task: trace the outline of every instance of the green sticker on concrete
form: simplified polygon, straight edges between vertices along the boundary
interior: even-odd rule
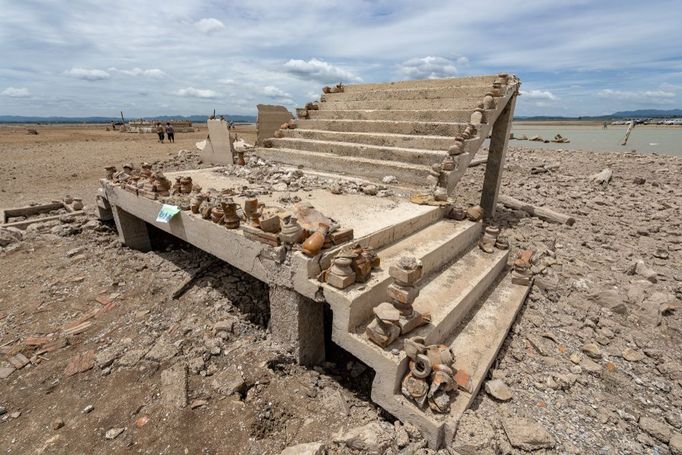
[[[163,204],[163,205],[157,217],[156,221],[163,223],[168,223],[173,216],[180,212],[180,208],[173,205]]]

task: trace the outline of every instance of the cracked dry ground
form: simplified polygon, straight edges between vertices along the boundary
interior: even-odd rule
[[[170,297],[182,280],[212,258],[183,244],[160,245],[155,253],[139,253],[120,246],[111,228],[91,221],[82,225],[80,234],[64,237],[38,232],[28,234],[19,247],[0,256],[0,340],[3,361],[20,352],[29,358],[42,348],[27,345],[27,336],[47,336],[103,307],[84,332],[68,337],[68,345],[36,357],[36,365],[29,365],[0,380],[0,404],[7,412],[0,417],[0,450],[9,453],[91,453],[112,452],[169,453],[276,453],[299,442],[322,441],[330,453],[359,453],[336,441],[336,435],[369,423],[378,424],[367,428],[383,433],[367,448],[382,453],[432,453],[410,427],[397,426],[368,399],[371,371],[335,352],[323,368],[309,369],[293,365],[287,355],[272,344],[263,324],[267,318],[267,288],[226,265],[213,269],[177,301]],[[490,374],[511,387],[512,399],[501,403],[482,391],[463,419],[453,442],[442,453],[481,454],[510,453],[679,453],[682,428],[682,374],[680,346],[682,282],[682,159],[662,156],[512,149],[509,153],[501,193],[576,216],[575,226],[556,225],[501,208],[500,223],[513,248],[532,248],[538,252],[536,284],[505,343]],[[483,170],[478,166],[462,181],[458,204],[476,201]],[[187,366],[187,408],[174,406],[183,390],[177,365]],[[607,167],[614,171],[611,183],[601,188],[588,177]],[[550,438],[534,438],[529,429],[546,430]],[[651,268],[657,276],[641,272]]]

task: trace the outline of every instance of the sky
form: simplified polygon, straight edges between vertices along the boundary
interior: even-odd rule
[[[120,110],[128,117],[219,113],[256,114],[256,104],[282,104],[291,109],[319,98],[323,85],[505,73],[518,74],[522,84],[516,115],[605,115],[619,110],[682,108],[682,2],[678,0],[598,0],[413,1],[395,0],[210,1],[206,0],[149,2],[126,0],[111,2],[79,0],[0,0],[0,115],[61,116],[117,116]]]

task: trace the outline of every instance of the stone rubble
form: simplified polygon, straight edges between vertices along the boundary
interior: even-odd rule
[[[77,418],[85,441],[89,432],[109,448],[141,437],[134,428],[122,435],[127,424],[150,414],[143,431],[169,432],[161,423],[162,373],[177,364],[187,364],[187,402],[201,404],[194,409],[163,408],[169,422],[182,413],[191,411],[194,424],[219,407],[224,419],[236,414],[244,423],[231,421],[236,431],[245,434],[244,451],[275,453],[311,440],[319,441],[329,454],[348,453],[354,444],[390,454],[407,453],[435,454],[408,425],[389,424],[357,384],[371,383],[371,371],[346,367],[347,362],[309,369],[298,367],[269,341],[267,288],[227,265],[211,269],[176,303],[169,299],[172,289],[210,259],[200,251],[182,246],[144,254],[122,247],[111,226],[90,218],[57,220],[34,224],[17,234],[0,227],[0,236],[17,239],[0,246],[0,259],[11,265],[2,272],[4,286],[0,314],[0,431],[30,454],[42,446],[45,440],[26,441],[22,434],[36,435],[27,421],[34,420],[47,430],[58,417],[67,423],[54,434],[72,436],[72,421]],[[512,209],[498,208],[498,224],[509,241],[513,258],[521,248],[536,251],[531,268],[536,283],[526,305],[514,324],[487,382],[501,381],[513,391],[510,401],[500,401],[486,391],[478,394],[473,409],[466,412],[449,447],[459,453],[657,453],[661,455],[682,453],[682,373],[679,340],[682,324],[682,159],[654,155],[571,152],[569,161],[560,157],[567,152],[509,149],[501,192],[533,204],[546,204],[577,218],[573,226],[552,224]],[[83,391],[82,381],[103,393],[121,382],[134,401],[123,419],[93,425],[89,419],[111,411],[112,401],[91,393],[44,417],[39,412]],[[61,328],[104,306],[94,297],[105,295],[115,304],[80,333],[62,337]],[[483,169],[475,168],[463,180],[455,203],[466,208],[477,200],[475,190]],[[66,378],[64,370],[71,359],[94,348],[94,367]],[[24,256],[41,257],[50,267],[34,266],[37,276],[12,276]],[[590,184],[590,176],[608,167],[614,173],[608,186]],[[31,362],[18,370],[8,361],[20,353]],[[237,392],[222,394],[212,384],[219,377],[218,385]],[[145,385],[146,393],[134,395],[136,381]],[[120,430],[115,440],[106,440],[106,433]],[[25,295],[35,306],[11,298]],[[357,395],[348,392],[348,384],[356,384]],[[532,174],[530,169],[543,167],[549,171]]]

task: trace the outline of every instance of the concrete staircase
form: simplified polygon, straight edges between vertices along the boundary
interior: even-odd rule
[[[501,80],[496,76],[410,81],[375,84],[360,84],[344,86],[343,92],[322,94],[317,109],[301,109],[295,128],[280,129],[255,152],[260,157],[287,165],[300,166],[304,168],[351,175],[378,182],[387,175],[394,175],[402,186],[433,186],[436,181],[444,177],[450,190],[454,187],[483,142],[488,136],[495,121],[517,90],[519,81],[512,76],[493,91],[493,82]],[[465,153],[455,157],[456,169],[443,176],[439,165],[448,155],[447,150],[470,123],[475,109],[483,106],[484,96],[494,91],[494,102],[483,113],[483,122],[475,125],[477,129],[476,135],[465,141]]]
[[[455,221],[444,218],[445,209],[435,208],[401,225],[391,235],[371,236],[357,240],[360,244],[374,247],[381,259],[381,268],[373,272],[370,281],[341,290],[317,282],[333,312],[332,340],[364,362],[376,372],[372,392],[373,401],[401,420],[416,425],[428,439],[431,447],[440,447],[453,437],[459,419],[475,397],[511,325],[529,290],[529,286],[512,284],[508,271],[508,251],[498,250],[491,254],[481,251],[476,244],[481,234],[481,222]],[[399,338],[386,348],[381,348],[366,337],[364,330],[372,318],[372,308],[386,300],[386,289],[392,281],[388,274],[389,267],[405,254],[412,254],[423,262],[423,277],[418,284],[421,293],[414,303],[415,310],[432,314],[431,323],[410,333],[405,337],[424,336],[427,344],[445,344],[451,346],[456,356],[456,368],[465,370],[471,377],[467,390],[460,392],[452,403],[450,415],[435,414],[427,407],[421,409],[401,394],[400,385],[408,367],[408,360],[403,349],[404,337]],[[320,266],[324,268],[336,252],[330,251],[322,258]]]

